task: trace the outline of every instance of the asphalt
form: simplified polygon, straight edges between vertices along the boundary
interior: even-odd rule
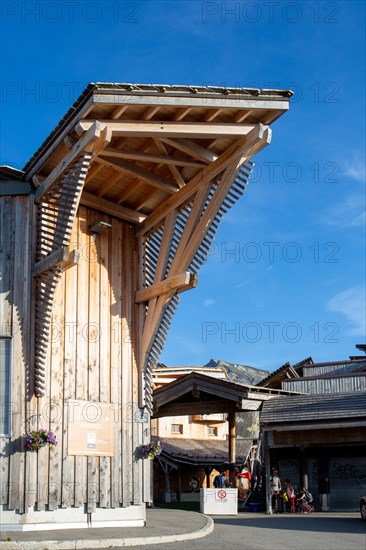
[[[214,523],[211,518],[197,512],[154,508],[146,510],[146,527],[93,528],[18,532],[7,532],[1,531],[0,544],[0,550],[75,550],[129,547],[190,540],[204,537],[213,531]]]

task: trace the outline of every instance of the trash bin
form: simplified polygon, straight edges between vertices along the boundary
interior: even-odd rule
[[[259,503],[257,503],[251,502],[253,503],[249,503],[249,511],[252,512],[256,513],[260,511],[259,509],[260,507]]]

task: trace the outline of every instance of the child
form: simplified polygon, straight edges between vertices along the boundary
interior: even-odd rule
[[[305,513],[310,513],[314,512],[314,508],[308,501],[306,497],[307,492],[308,492],[306,488],[304,486],[300,491],[298,500],[297,501],[300,510],[301,510]]]
[[[294,488],[291,483],[289,479],[285,479],[286,491],[290,505],[290,513],[295,513],[295,493]]]
[[[274,514],[282,513],[282,502],[279,501],[283,500],[280,497],[282,488],[278,470],[277,468],[272,468],[272,475],[270,479],[271,486],[272,506]]]

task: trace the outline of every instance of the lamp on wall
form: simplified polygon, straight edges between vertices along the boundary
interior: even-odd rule
[[[94,224],[89,226],[89,231],[94,234],[101,234],[106,230],[111,228],[113,226],[109,223],[101,220],[97,220]]]
[[[97,234],[101,235],[105,230],[111,229],[112,225],[109,223],[102,220],[96,220],[93,224],[89,226],[89,230],[91,234],[92,233],[93,237],[93,241],[96,242],[96,238]]]

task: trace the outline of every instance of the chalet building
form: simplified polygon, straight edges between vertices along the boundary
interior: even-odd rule
[[[176,499],[181,501],[186,500],[199,500],[199,487],[213,486],[213,479],[222,466],[229,463],[229,450],[228,446],[229,434],[228,414],[222,413],[215,414],[199,414],[179,416],[168,416],[152,419],[151,424],[152,435],[158,437],[162,444],[163,452],[154,462],[154,501],[158,501]],[[220,380],[229,381],[226,369],[222,367],[197,367],[193,366],[175,367],[168,367],[163,364],[159,364],[153,373],[153,383],[154,389],[162,387],[190,373],[199,373]],[[254,435],[251,430],[247,433],[237,428],[244,425],[244,419],[251,429],[253,422],[252,415],[249,410],[241,419],[236,414],[236,463],[242,467],[246,464],[251,455]],[[191,483],[193,478],[197,479],[197,487],[195,495]],[[241,483],[244,489],[249,489],[248,479]]]
[[[208,253],[223,216],[244,193],[252,167],[252,158],[271,142],[271,124],[288,110],[291,91],[192,86],[164,86],[98,83],[89,85],[20,172],[6,167],[1,171],[0,196],[0,370],[1,522],[4,530],[38,528],[145,524],[145,504],[152,501],[152,462],[141,458],[141,446],[149,442],[152,405],[152,376],[182,292],[197,285],[197,274]],[[58,444],[41,447],[35,438],[36,450],[26,450],[26,434],[42,429],[52,431]]]
[[[278,466],[282,480],[289,478],[298,488],[302,485],[308,486],[315,499],[315,505],[318,510],[357,510],[359,506],[359,497],[366,492],[366,356],[353,356],[349,360],[321,363],[315,363],[310,357],[293,366],[287,363],[259,382],[258,386],[265,388],[280,388],[304,394],[285,397],[276,397],[263,403],[260,415],[261,429],[264,437],[267,486],[267,508],[271,510],[268,481],[270,476],[270,466]]]

